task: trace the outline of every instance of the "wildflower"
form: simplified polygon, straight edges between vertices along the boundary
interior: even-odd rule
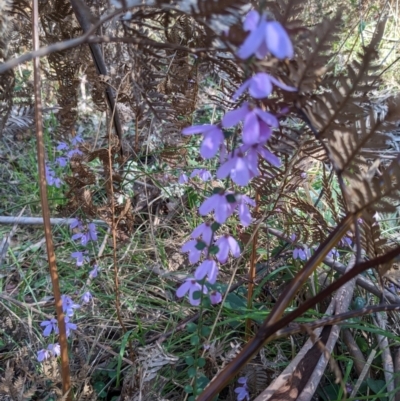
[[[237,395],[237,401],[241,401],[246,399],[249,400],[250,400],[250,396],[248,390],[247,382],[247,378],[246,377],[242,377],[238,379],[238,383],[242,386],[235,388],[235,390],[234,390]]]
[[[249,211],[248,205],[255,207],[256,205],[255,201],[248,196],[247,195],[235,194],[236,205],[237,207],[237,211],[241,224],[245,227],[249,226],[253,220],[251,216],[250,209]]]
[[[97,241],[97,234],[96,227],[94,223],[90,223],[89,225],[88,223],[88,230],[85,232],[80,232],[75,234],[70,237],[74,240],[76,240],[80,239],[81,241],[82,246],[86,246],[89,241]]]
[[[37,359],[39,362],[43,362],[45,360],[49,359],[51,355],[49,351],[45,349],[41,349],[43,350],[38,351],[37,355]]]
[[[190,174],[190,178],[193,178],[198,176],[202,181],[207,181],[211,179],[212,178],[211,174],[208,170],[204,169],[194,169],[191,175]]]
[[[191,264],[197,263],[200,259],[202,253],[206,248],[207,247],[205,243],[201,241],[195,240],[189,240],[182,246],[181,251],[182,252],[189,252],[189,260]]]
[[[352,245],[352,239],[349,237],[346,236],[341,239],[340,243],[342,246],[346,246],[351,247]]]
[[[67,316],[71,316],[74,314],[74,310],[80,308],[80,306],[79,304],[75,304],[71,297],[67,296],[69,295],[62,294],[61,297],[63,311]]]
[[[94,223],[89,223],[88,226],[88,234],[89,240],[93,241],[97,241],[97,231],[96,227]]]
[[[233,96],[233,100],[236,100],[248,89],[251,96],[256,99],[260,99],[268,97],[271,93],[273,88],[273,84],[274,84],[282,89],[289,91],[296,91],[296,88],[286,85],[282,83],[274,77],[266,73],[260,72],[255,75],[244,82],[238,89]]]
[[[62,182],[60,178],[56,177],[54,170],[49,166],[46,163],[45,168],[45,172],[47,184],[50,186],[54,186],[58,188],[61,186]]]
[[[71,150],[67,153],[67,157],[70,159],[74,157],[75,156],[82,156],[83,154],[83,152],[76,148]]]
[[[280,167],[281,163],[280,159],[272,153],[261,144],[253,144],[249,149],[247,153],[247,161],[249,165],[249,170],[250,168],[253,173],[255,177],[259,175],[258,167],[259,161],[259,156],[260,156],[269,163],[276,167]]]
[[[224,235],[217,240],[215,244],[219,249],[218,254],[217,252],[216,257],[220,263],[225,263],[228,259],[229,252],[231,253],[233,257],[239,257],[241,252],[239,246],[237,242],[233,237],[228,235]]]
[[[96,264],[95,264],[89,274],[89,277],[92,279],[96,278],[98,276],[99,266]]]
[[[60,347],[59,343],[55,343],[53,344],[49,344],[47,348],[48,352],[53,356],[55,357],[60,356]]]
[[[65,157],[60,157],[62,156],[58,157],[57,156],[56,160],[55,160],[59,167],[65,167],[67,165],[68,161],[69,160]]]
[[[84,293],[81,298],[82,302],[87,303],[89,303],[93,297],[91,293],[88,291]]]
[[[305,260],[307,259],[307,255],[305,251],[301,248],[295,248],[293,252],[293,258],[296,259],[298,258],[304,261]]]
[[[334,248],[332,249],[331,249],[327,255],[327,257],[333,258],[334,259],[338,259],[339,257],[339,252]]]
[[[75,252],[71,253],[71,257],[76,259],[76,266],[78,267],[82,266],[87,259],[84,255],[84,252],[76,251],[78,252]]]
[[[71,230],[77,228],[75,229],[82,230],[83,228],[82,222],[79,219],[75,218],[73,218],[71,219],[70,228]]]
[[[65,316],[65,321],[66,333],[67,337],[69,337],[71,333],[71,330],[76,330],[77,328],[76,324],[69,322],[69,317],[67,316]]]
[[[203,294],[207,294],[208,291],[206,287],[199,284],[196,280],[192,278],[188,278],[177,290],[176,293],[177,297],[181,298],[182,297],[187,293],[189,294],[189,300],[190,304],[194,306],[198,306],[200,303],[200,299],[194,299],[193,297],[194,293],[199,291],[203,291]]]
[[[258,167],[256,165],[256,169],[254,172],[253,166],[248,162],[247,158],[240,150],[236,150],[233,156],[230,156],[225,163],[221,165],[217,171],[217,177],[220,179],[226,178],[229,174],[230,177],[237,185],[244,186],[248,185],[250,179],[254,177],[259,175]]]
[[[222,294],[217,291],[212,291],[210,294],[210,299],[212,304],[214,305],[220,303],[222,300]]]
[[[210,245],[212,240],[213,235],[213,231],[210,223],[203,223],[196,227],[195,230],[192,232],[191,237],[193,238],[197,238],[201,236],[204,242],[208,245]]]
[[[251,32],[250,33],[238,51],[237,55],[242,59],[246,59],[252,55],[255,54],[257,58],[262,59],[269,53],[279,59],[289,58],[293,58],[293,46],[289,37],[286,31],[278,21],[267,21],[265,15],[260,16],[260,14],[254,10],[248,14],[244,23],[244,29]]]
[[[215,214],[215,219],[219,224],[223,224],[227,219],[229,217],[233,214],[235,205],[235,199],[233,193],[229,192],[222,191],[222,192],[214,194],[203,202],[199,209],[199,213],[203,216],[209,213],[214,210]]]
[[[222,125],[227,128],[231,127],[243,120],[244,122],[242,138],[244,144],[251,145],[259,143],[263,137],[267,137],[270,136],[270,127],[278,127],[278,119],[272,114],[255,107],[252,107],[246,102],[239,108],[226,113],[222,121]]]
[[[178,179],[179,184],[184,184],[188,182],[188,178],[186,174],[182,173],[179,177],[179,181]]]
[[[59,142],[59,143],[56,149],[59,151],[65,150],[69,149],[69,147],[67,143],[63,142]]]
[[[207,275],[208,281],[209,283],[214,284],[216,281],[218,273],[218,269],[217,265],[215,261],[211,259],[205,259],[200,266],[198,266],[196,270],[194,275],[197,281],[198,280],[203,280]]]
[[[203,125],[191,126],[182,130],[182,134],[184,135],[203,134],[203,141],[201,145],[200,152],[201,156],[206,159],[211,158],[215,156],[224,140],[224,135],[221,129],[214,125],[208,124]]]
[[[79,145],[79,143],[83,143],[84,141],[84,140],[79,134],[77,135],[72,139],[71,143],[75,146]]]
[[[58,330],[57,321],[55,318],[51,318],[50,320],[44,321],[40,323],[40,326],[45,328],[44,329],[43,334],[45,337],[49,336],[52,332],[53,331],[57,334],[58,334]]]

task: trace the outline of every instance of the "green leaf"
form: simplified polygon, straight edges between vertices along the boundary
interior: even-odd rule
[[[247,308],[247,304],[243,298],[241,298],[234,293],[230,293],[226,298],[224,305],[224,307],[225,307],[232,310],[243,310]]]
[[[190,322],[186,325],[186,329],[189,333],[193,333],[197,331],[197,324],[192,322]]]
[[[193,393],[193,387],[191,385],[187,385],[184,387],[184,391],[189,394]]]
[[[197,383],[198,389],[199,389],[203,390],[209,383],[210,381],[206,376],[202,375],[200,376],[199,376],[196,383]]]
[[[193,345],[194,346],[199,344],[200,340],[199,336],[197,335],[193,335],[190,340],[191,345]]]
[[[213,222],[211,226],[212,231],[215,232],[221,227],[221,224],[217,223],[218,222]]]
[[[386,386],[386,384],[384,380],[375,380],[371,378],[367,378],[367,383],[371,390],[376,394],[377,394],[383,390]]]
[[[216,255],[219,251],[219,247],[214,245],[212,245],[209,249],[209,254],[214,255]]]
[[[197,369],[194,367],[190,367],[188,370],[188,377],[190,378],[194,378],[196,375]]]
[[[204,250],[207,246],[203,241],[198,241],[196,245],[195,246],[196,249],[200,251]]]
[[[200,357],[197,361],[197,366],[200,368],[204,367],[206,363],[206,360],[205,359]]]
[[[188,366],[192,366],[194,363],[194,358],[191,356],[187,356],[185,359],[185,361]]]
[[[209,336],[209,335],[211,332],[211,328],[207,326],[203,326],[201,329],[201,335],[205,337]]]

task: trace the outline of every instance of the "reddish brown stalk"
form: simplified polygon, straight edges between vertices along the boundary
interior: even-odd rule
[[[247,309],[250,310],[252,309],[252,302],[254,286],[254,282],[256,277],[256,257],[258,237],[258,225],[255,225],[254,228],[252,246],[252,250],[250,262],[249,275],[248,290],[247,305]],[[245,340],[249,341],[251,334],[251,326],[252,320],[249,318],[246,319],[245,336]],[[256,202],[255,211],[256,216],[258,217],[260,196],[258,191],[256,191],[255,202]]]
[[[37,151],[40,194],[47,253],[53,292],[55,303],[59,333],[59,338],[61,362],[62,390],[66,401],[72,401],[70,370],[69,366],[68,347],[65,322],[59,285],[59,281],[51,229],[50,216],[47,194],[47,187],[45,171],[45,153],[42,122],[41,80],[40,79],[40,59],[36,57],[33,61],[34,89],[35,101],[35,122],[37,142]],[[39,47],[39,25],[38,0],[33,0],[32,23],[32,28],[33,50],[36,51]]]

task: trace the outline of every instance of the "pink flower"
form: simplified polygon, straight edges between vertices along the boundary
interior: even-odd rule
[[[285,30],[278,21],[267,21],[265,15],[261,16],[257,11],[253,10],[247,16],[243,26],[246,31],[250,31],[250,33],[238,51],[237,55],[242,59],[246,59],[255,54],[257,58],[262,59],[269,53],[279,59],[289,58],[293,58],[293,47],[290,38]]]
[[[273,84],[274,84],[284,90],[291,91],[296,91],[296,88],[286,85],[278,80],[274,77],[266,73],[260,72],[255,75],[244,82],[238,89],[233,96],[233,100],[236,100],[248,89],[251,96],[256,99],[260,99],[268,97],[271,93],[273,88]]]
[[[191,237],[193,238],[197,238],[201,236],[203,240],[208,246],[209,244],[210,246],[213,235],[213,231],[210,223],[203,223],[196,227],[195,230],[192,232]]]
[[[223,191],[219,193],[214,194],[203,202],[199,209],[199,213],[203,216],[209,213],[214,210],[215,212],[215,219],[219,224],[223,224],[233,213],[235,206],[235,201],[232,193]],[[233,197],[233,204],[228,199],[229,196]]]
[[[201,241],[195,240],[189,240],[182,246],[181,251],[182,252],[189,252],[189,262],[193,264],[199,262],[201,255],[207,247],[205,243]]]
[[[243,132],[243,144],[250,145],[259,143],[265,139],[270,137],[271,133],[270,127],[278,127],[278,119],[272,114],[255,107],[250,107],[249,103],[244,103],[240,108],[226,113],[222,121],[222,125],[227,128],[232,127],[242,120],[244,121]]]
[[[192,278],[188,278],[177,290],[176,293],[177,297],[181,298],[181,297],[185,296],[186,293],[189,293],[189,300],[190,304],[194,306],[198,306],[200,303],[200,298],[195,300],[193,296],[195,292],[199,291],[203,291],[204,294],[207,294],[208,290],[205,286],[201,286],[196,280]]]
[[[217,265],[215,261],[211,259],[207,259],[202,262],[202,263],[196,270],[194,275],[197,281],[198,280],[203,280],[207,275],[208,282],[212,284],[215,284],[217,277],[218,273],[218,269]]]
[[[200,152],[203,158],[207,159],[211,158],[215,156],[224,140],[224,135],[222,131],[218,126],[208,124],[204,125],[191,126],[186,128],[182,130],[182,134],[184,135],[203,134],[203,141],[201,145]]]
[[[224,235],[217,240],[215,244],[219,249],[218,254],[217,252],[216,257],[220,263],[225,263],[228,259],[229,252],[231,253],[233,257],[239,257],[241,252],[238,244],[236,240],[232,237],[228,235]]]

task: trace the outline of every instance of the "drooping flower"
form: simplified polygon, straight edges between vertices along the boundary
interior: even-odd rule
[[[198,266],[195,272],[194,277],[198,280],[203,280],[206,276],[207,278],[209,283],[214,284],[216,281],[218,273],[218,268],[216,262],[212,259],[206,259]]]
[[[246,102],[239,108],[226,113],[222,121],[222,125],[228,129],[243,120],[244,121],[242,138],[244,144],[251,145],[261,143],[263,138],[271,135],[271,127],[278,127],[278,119],[272,114],[255,107],[252,107]]]
[[[45,349],[41,349],[43,350],[38,351],[37,355],[37,359],[39,362],[43,362],[45,360],[49,359],[51,355],[49,351]]]
[[[83,156],[83,152],[76,148],[77,149],[73,149],[68,152],[67,155],[68,158],[71,159],[76,156]]]
[[[221,263],[225,263],[228,259],[229,251],[232,255],[232,256],[236,258],[240,256],[241,251],[239,246],[237,242],[232,236],[228,235],[224,235],[217,240],[215,244],[219,249],[217,254],[216,255],[217,260]]]
[[[206,251],[207,245],[203,241],[195,240],[189,240],[182,246],[181,251],[182,252],[189,252],[189,260],[192,264],[196,263],[200,260],[201,256],[202,253]]]
[[[55,159],[56,164],[57,163],[59,167],[65,167],[67,165],[68,161],[69,160],[65,157],[60,156]]]
[[[89,240],[93,241],[97,241],[97,232],[96,225],[93,223],[89,223],[88,226],[88,232]]]
[[[334,249],[331,249],[327,255],[327,257],[333,258],[334,259],[338,259],[339,257],[339,251],[338,253],[337,249],[333,248]]]
[[[256,205],[255,201],[248,196],[246,195],[239,194],[235,194],[236,205],[237,207],[237,211],[241,224],[245,227],[249,226],[252,222],[253,219],[252,219],[250,211],[248,205],[255,207]]]
[[[179,184],[183,184],[187,183],[189,179],[188,178],[186,174],[182,173],[179,177],[179,181],[178,179]]]
[[[76,330],[77,328],[76,324],[70,322],[68,316],[65,316],[65,321],[66,333],[67,337],[69,337],[71,333],[71,330]]]
[[[75,229],[81,230],[83,229],[83,225],[81,221],[77,218],[73,218],[71,219],[70,228],[71,230],[77,228]]]
[[[88,259],[87,258],[84,254],[84,252],[77,251],[72,253],[71,252],[71,257],[76,259],[76,265],[77,267],[81,267]]]
[[[205,222],[205,223],[200,224],[199,226],[195,228],[191,235],[191,237],[196,239],[197,238],[201,236],[203,240],[204,243],[209,246],[211,242],[213,235],[213,231],[210,223]]]
[[[60,354],[61,352],[59,343],[55,343],[53,344],[49,344],[47,348],[47,349],[52,356],[56,357],[60,356]]]
[[[191,126],[181,130],[183,135],[203,134],[203,141],[201,145],[200,152],[201,156],[206,159],[213,158],[217,153],[220,147],[224,140],[224,135],[221,129],[214,125],[208,124],[203,125]]]
[[[295,259],[299,259],[303,260],[303,261],[307,259],[307,255],[305,251],[301,248],[295,248],[293,252],[293,258]]]
[[[203,181],[207,181],[211,179],[212,178],[211,174],[208,170],[204,169],[194,169],[191,175],[190,174],[190,178],[198,177]]]
[[[217,171],[217,177],[220,179],[226,178],[228,175],[237,185],[244,186],[248,185],[250,179],[254,177],[259,175],[258,167],[256,167],[256,171],[253,170],[251,165],[248,161],[246,156],[239,150],[235,151],[233,156],[231,155],[225,163],[221,165]]]
[[[43,335],[46,337],[50,335],[53,331],[57,334],[58,334],[58,329],[57,320],[54,318],[49,319],[51,320],[44,321],[39,324],[41,325],[39,326],[44,327]]]
[[[59,143],[56,149],[59,151],[65,150],[69,149],[69,147],[67,143],[63,142],[59,142]]]
[[[238,89],[233,96],[233,100],[236,100],[248,89],[251,96],[256,99],[260,99],[268,97],[271,93],[273,88],[273,84],[279,87],[284,90],[289,91],[296,91],[296,88],[287,85],[281,82],[274,77],[266,73],[261,72],[256,74],[252,77],[245,81]]]
[[[258,173],[259,156],[260,156],[269,163],[278,168],[281,164],[281,160],[267,149],[266,149],[264,145],[258,144],[252,144],[248,149],[247,156],[247,160],[252,171],[256,169]]]
[[[198,306],[200,303],[200,299],[194,299],[194,293],[198,291],[203,291],[204,294],[207,294],[208,290],[205,286],[201,286],[194,278],[187,278],[183,284],[177,289],[176,293],[177,297],[181,298],[182,297],[187,293],[189,294],[189,300],[190,304],[194,306]]]
[[[242,377],[238,379],[238,384],[242,385],[238,387],[234,390],[237,395],[237,401],[241,401],[246,400],[244,399],[250,400],[250,396],[248,390],[247,382],[247,378],[246,377]]]
[[[264,58],[269,53],[279,59],[292,58],[294,53],[292,44],[289,36],[281,24],[277,21],[267,21],[265,15],[260,16],[260,14],[254,10],[249,12],[244,22],[244,29],[251,32],[250,33],[238,51],[237,55],[242,59],[246,59],[254,54],[260,59]]]
[[[68,316],[73,316],[75,309],[76,309],[80,308],[80,305],[75,303],[74,302],[70,296],[63,294],[61,296],[63,312]]]
[[[92,279],[96,278],[98,275],[99,267],[96,263],[93,267],[93,268],[89,273],[89,277]]]
[[[88,291],[84,293],[81,298],[82,302],[87,303],[89,303],[93,297],[91,293]]]
[[[215,215],[215,219],[219,224],[223,224],[233,213],[234,209],[236,205],[235,200],[233,193],[227,191],[223,191],[214,194],[205,200],[200,207],[199,210],[200,215],[204,216],[214,210]],[[233,198],[233,202],[230,202],[232,196]]]
[[[222,300],[222,294],[219,292],[214,290],[210,294],[211,305],[212,304],[214,305],[220,303]]]

